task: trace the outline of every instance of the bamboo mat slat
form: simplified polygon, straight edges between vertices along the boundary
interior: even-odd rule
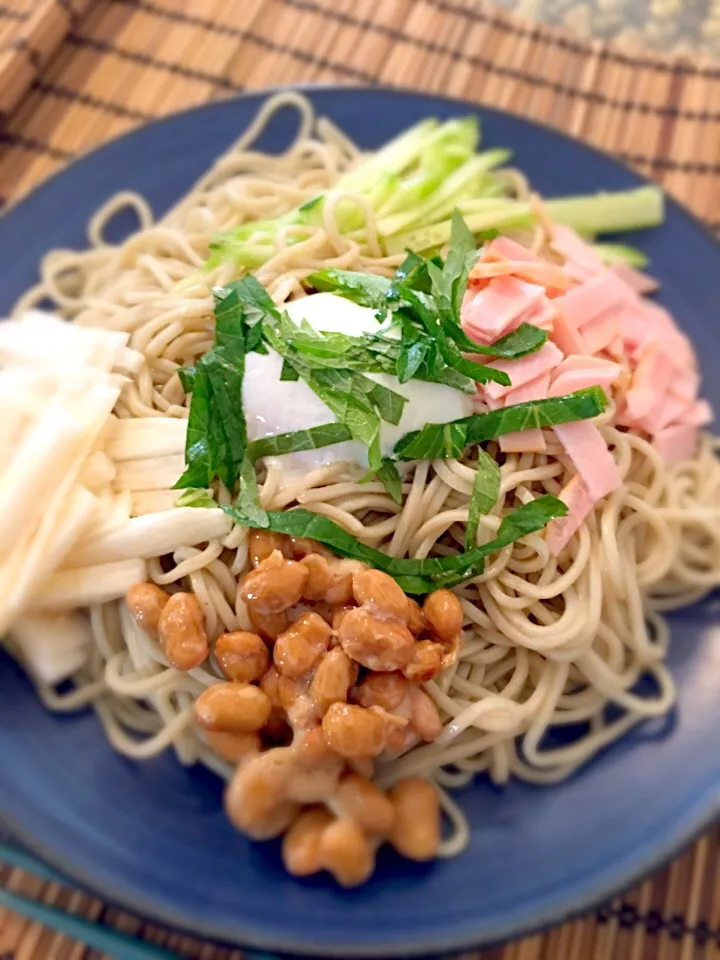
[[[648,52],[637,55],[514,18],[482,0],[93,0],[0,0],[0,112],[6,115],[0,129],[0,198],[12,201],[76,155],[151,118],[239,91],[297,82],[394,85],[419,88],[496,106],[551,124],[604,149],[658,180],[713,228],[720,229],[720,63],[702,59],[672,59]],[[720,829],[714,829],[665,870],[591,914],[534,937],[467,957],[473,960],[717,960],[720,956]],[[0,865],[0,884],[165,945],[182,956],[210,960],[238,960],[242,954],[198,943],[106,906],[101,901]],[[100,960],[100,955],[0,909],[0,960]]]
[[[6,3],[0,3],[0,116],[7,115],[17,103],[51,57],[70,29],[74,28],[89,5],[90,0],[12,0]]]

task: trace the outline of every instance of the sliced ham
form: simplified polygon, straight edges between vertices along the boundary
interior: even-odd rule
[[[612,341],[605,348],[607,353],[615,360],[623,359],[625,355],[624,345],[621,333],[618,333]]]
[[[670,384],[675,374],[675,364],[672,358],[660,344],[652,342],[642,353],[632,379],[631,387],[627,394],[627,410],[631,421],[640,421],[660,408]]]
[[[618,313],[618,318],[622,340],[631,352],[641,350],[652,337],[652,331],[649,323],[635,304],[623,306]]]
[[[555,301],[558,309],[575,328],[582,330],[586,324],[603,314],[622,305],[634,296],[631,290],[617,277],[611,271],[606,269],[582,284],[578,285]]]
[[[568,509],[566,516],[557,518],[550,522],[547,529],[546,538],[551,553],[555,556],[559,554],[592,511],[594,502],[580,476],[575,474],[559,494],[559,498],[567,505]]]
[[[505,386],[492,382],[484,385],[484,393],[491,398],[498,399],[505,396],[512,391],[534,380],[558,366],[564,356],[554,343],[548,341],[537,352],[518,359],[493,361],[489,366],[507,373],[511,380],[511,386]]]
[[[597,427],[589,420],[556,425],[554,431],[586,486],[589,494],[593,500],[598,500],[619,487],[622,481],[618,468]]]
[[[543,262],[539,256],[526,247],[511,238],[503,236],[495,237],[484,249],[483,254],[483,260],[506,260],[525,261],[539,263]]]
[[[562,263],[551,263],[508,237],[498,237],[486,245],[472,275],[462,308],[462,327],[472,340],[488,345],[527,322],[547,331],[549,340],[536,354],[515,360],[495,360],[489,365],[508,374],[512,384],[507,387],[492,383],[478,386],[479,409],[495,409],[532,399],[565,395],[597,385],[613,396],[616,425],[643,432],[670,463],[694,453],[699,429],[712,420],[711,406],[698,398],[700,379],[692,346],[665,308],[643,297],[656,286],[650,277],[623,264],[606,267],[593,249],[570,228],[555,226],[550,244]],[[554,429],[574,466],[586,496],[595,502],[620,484],[619,471],[596,426],[588,422],[560,425]],[[527,430],[501,438],[500,445],[504,452],[543,451],[546,447],[547,431]],[[561,548],[577,527],[558,521],[554,536]],[[579,498],[580,487],[568,485],[569,497]]]
[[[548,392],[548,396],[561,396],[575,391],[593,386],[601,386],[606,392],[619,376],[622,368],[619,364],[596,357],[572,356],[567,358],[555,369],[553,380]]]
[[[684,367],[676,372],[669,386],[669,391],[678,396],[692,401],[697,395],[700,387],[700,376],[695,368]]]
[[[536,303],[545,297],[545,288],[539,285],[527,283],[512,276],[494,278],[480,291],[469,289],[464,298],[461,313],[462,328],[469,338],[478,343],[489,345],[503,335],[514,321]]]
[[[595,275],[604,269],[604,265],[591,246],[583,241],[576,232],[567,226],[556,225],[550,245],[554,251],[566,258],[565,270],[572,270],[573,274],[581,281]]]
[[[558,312],[554,320],[553,328],[550,338],[566,356],[577,354],[586,354],[587,350],[581,333],[572,323],[565,318],[563,314]]]
[[[639,301],[641,314],[648,322],[653,338],[663,344],[679,369],[685,366],[695,368],[695,357],[693,348],[688,338],[679,330],[670,314],[664,309],[658,305],[647,301]]]
[[[673,423],[683,422],[691,407],[693,402],[666,392],[660,404],[654,405],[646,416],[637,422],[640,427],[653,435]]]
[[[607,348],[620,334],[619,320],[616,311],[611,309],[595,317],[583,326],[581,330],[588,354],[593,355]]]
[[[683,418],[684,423],[700,427],[705,426],[714,420],[714,413],[709,403],[705,400],[696,400]]]
[[[551,333],[558,314],[554,302],[547,298],[544,298],[518,318],[518,326],[522,323],[528,323],[545,330]]]
[[[656,434],[653,439],[652,444],[666,464],[672,464],[693,457],[697,449],[698,437],[698,427],[685,424],[680,424],[667,427]]]
[[[495,260],[490,262],[480,261],[474,266],[469,277],[469,283],[472,290],[472,285],[494,278],[504,276],[514,276],[524,281],[539,284],[556,292],[566,291],[573,283],[572,278],[559,266],[542,261],[506,260]]]
[[[650,276],[624,263],[620,262],[613,265],[612,268],[613,272],[636,293],[640,295],[647,295],[655,292],[658,288],[658,284],[656,280]]]

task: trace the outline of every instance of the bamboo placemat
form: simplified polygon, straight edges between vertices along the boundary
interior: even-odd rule
[[[21,74],[24,94],[0,128],[0,193],[5,200],[16,198],[69,159],[145,120],[237,91],[293,82],[364,84],[377,83],[420,88],[496,106],[549,123],[609,151],[659,181],[715,229],[720,229],[720,65],[711,61],[671,59],[650,52],[637,56],[511,17],[479,0],[98,0],[14,0],[0,4],[0,51],[14,50],[15,66],[9,69],[0,58],[0,110],[19,96],[19,80],[8,95],[8,74]],[[720,957],[720,829],[715,830],[655,877],[591,915],[514,944],[473,955],[473,960],[709,960]],[[168,933],[87,896],[0,866],[0,884],[166,945],[182,956],[218,960],[241,956]],[[0,912],[0,960],[99,960],[99,955],[12,914]],[[20,56],[31,62],[33,70],[22,72]]]

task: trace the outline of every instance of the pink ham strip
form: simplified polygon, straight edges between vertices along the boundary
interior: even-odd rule
[[[618,333],[612,341],[606,346],[606,351],[613,359],[618,360],[623,359],[625,352],[623,340],[621,334]]]
[[[632,291],[609,270],[604,270],[583,284],[577,286],[555,301],[557,308],[575,328],[583,331],[584,326],[596,318],[634,298]]]
[[[568,290],[572,283],[572,278],[560,267],[543,261],[503,260],[495,260],[489,262],[481,261],[474,266],[469,275],[469,284],[471,289],[474,282],[505,276],[514,276],[524,281],[561,291]]]
[[[511,238],[503,236],[500,236],[493,239],[485,248],[483,254],[483,260],[515,260],[533,262],[543,262],[539,256],[538,256],[529,249]]]
[[[545,298],[537,303],[524,314],[519,317],[515,328],[522,323],[528,323],[551,332],[557,315],[557,310],[553,302],[547,298]]]
[[[642,350],[652,336],[650,325],[635,305],[622,307],[618,314],[618,319],[623,343],[633,351]]]
[[[685,424],[670,426],[658,432],[653,439],[652,445],[658,452],[666,464],[671,464],[691,458],[695,453],[698,441],[698,427]]]
[[[581,332],[588,353],[593,355],[607,348],[620,335],[620,327],[616,312],[612,309],[594,318],[583,326]]]
[[[550,338],[567,357],[573,354],[586,354],[587,352],[585,344],[581,334],[561,313],[558,313],[554,321],[552,332]]]
[[[639,422],[640,426],[653,436],[669,426],[682,425],[697,427],[705,426],[714,419],[713,411],[708,402],[704,400],[692,401],[668,391],[661,403]]]
[[[584,482],[593,500],[598,500],[619,487],[622,481],[616,464],[596,426],[589,420],[556,425],[554,431]]]
[[[491,398],[498,399],[548,372],[558,365],[562,359],[562,353],[554,343],[548,341],[535,353],[515,360],[496,360],[487,366],[506,372],[511,380],[511,386],[506,386],[492,382],[484,385],[484,393]]]
[[[680,397],[688,400],[692,400],[697,396],[700,385],[700,376],[696,369],[692,368],[684,368],[677,371],[669,387],[670,392]]]
[[[469,338],[478,343],[490,344],[504,334],[513,321],[545,296],[545,288],[539,285],[527,283],[514,277],[499,277],[492,280],[480,291],[467,290],[463,301],[461,315],[462,328]]]
[[[670,314],[659,305],[638,299],[639,307],[643,317],[647,320],[652,337],[664,345],[668,353],[674,359],[676,367],[680,368],[684,366],[694,368],[695,364],[695,354],[689,339],[679,330]]]
[[[563,489],[558,496],[568,506],[568,512],[565,517],[557,518],[550,522],[547,529],[546,538],[550,551],[554,556],[558,556],[562,550],[582,524],[593,509],[594,502],[581,478],[576,474]]]
[[[568,358],[556,369],[553,381],[547,396],[561,396],[575,391],[593,386],[601,386],[606,392],[620,374],[622,368],[618,364],[598,358],[574,356]]]
[[[706,400],[697,400],[692,405],[683,418],[684,423],[695,426],[705,426],[714,420],[714,413],[712,408]]]
[[[649,415],[655,415],[655,411],[659,410],[675,373],[675,365],[670,355],[656,342],[652,342],[643,352],[633,376],[631,387],[627,394],[627,409],[630,419],[638,422]]]
[[[551,340],[534,355],[512,361],[497,360],[490,365],[507,373],[513,382],[510,388],[491,383],[478,388],[479,406],[493,409],[542,396],[559,396],[597,384],[607,391],[617,381],[623,367],[628,366],[633,378],[626,393],[623,382],[615,395],[617,424],[646,431],[668,463],[693,455],[699,429],[713,418],[708,403],[698,400],[699,378],[692,346],[665,309],[642,298],[656,286],[651,278],[623,264],[607,269],[589,245],[569,228],[555,227],[552,247],[567,260],[558,268],[509,238],[499,237],[486,246],[474,274],[484,288],[466,292],[462,314],[463,329],[477,342],[488,344],[526,322],[548,330]],[[591,503],[616,488],[620,481],[616,464],[593,423],[562,424],[554,429],[578,472],[577,485],[565,488],[577,498],[581,489]],[[501,438],[501,448],[508,452],[546,449],[543,431],[528,430]],[[555,533],[561,548],[578,526],[573,526],[565,538]],[[556,521],[557,529],[570,529],[570,524]],[[568,277],[578,282],[567,290]]]
[[[577,269],[573,272],[581,280],[596,274],[604,269],[603,263],[589,245],[582,240],[570,227],[555,225],[554,234],[550,246],[558,253],[565,257],[569,262],[565,267],[571,266]]]
[[[685,422],[685,418],[693,402],[667,392],[660,404],[655,406],[647,415],[636,423],[650,434],[655,434],[671,424],[679,422]]]
[[[656,280],[650,276],[624,263],[617,263],[612,266],[611,270],[636,293],[640,295],[646,295],[655,292],[658,288],[658,284]]]
[[[500,449],[505,453],[522,452],[543,452],[547,449],[543,431],[539,428],[530,428],[501,436],[499,440]],[[550,381],[550,373],[548,372],[528,383],[511,391],[505,398],[505,406],[546,398]]]

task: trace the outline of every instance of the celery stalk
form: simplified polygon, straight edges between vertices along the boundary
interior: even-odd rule
[[[498,199],[494,201],[494,205],[484,212],[471,214],[463,218],[472,233],[479,234],[488,230],[529,225],[532,221],[532,212],[529,204],[511,200]],[[451,230],[451,221],[447,220],[440,223],[408,231],[385,239],[384,244],[388,254],[395,254],[407,249],[422,252],[439,248],[449,241]],[[459,211],[462,213],[462,204]]]
[[[623,263],[631,267],[638,269],[643,269],[648,265],[649,261],[648,257],[640,250],[632,246],[620,244],[599,243],[592,246],[596,253],[605,264],[609,266],[619,263]]]
[[[631,190],[597,194],[593,196],[576,196],[545,200],[545,208],[551,220],[557,223],[566,225],[585,235],[620,232],[657,226],[662,223],[664,214],[664,200],[662,190],[654,185]]]
[[[333,192],[357,194],[364,197],[373,209],[391,215],[402,215],[405,226],[405,210],[411,213],[427,204],[434,206],[434,197],[456,170],[461,169],[472,161],[479,139],[479,126],[476,118],[469,117],[441,123],[435,119],[428,119],[420,122],[362,161],[358,167],[342,177],[333,187]],[[243,224],[213,239],[209,267],[228,259],[247,269],[256,269],[274,253],[276,233],[280,227],[295,224],[310,225],[320,223],[326,194],[321,194],[275,220]],[[364,216],[358,205],[349,202],[336,208],[337,225],[344,234],[359,232],[364,240]],[[484,164],[486,171],[490,165],[486,158]]]
[[[388,236],[420,225],[424,222],[434,222],[450,217],[454,208],[466,197],[482,196],[486,185],[493,182],[486,176],[492,169],[505,163],[510,156],[510,150],[489,150],[471,158],[463,165],[451,173],[425,203],[413,208],[406,209],[392,216],[383,215],[377,224],[379,233],[383,236]]]

